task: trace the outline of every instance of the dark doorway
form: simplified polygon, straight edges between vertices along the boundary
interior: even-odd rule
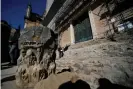
[[[5,23],[3,24],[1,24],[1,61],[2,63],[7,62],[11,61],[10,60],[9,53],[9,45],[8,47],[9,43],[8,44],[10,34],[11,28],[8,24],[7,22],[7,24]],[[6,21],[2,21],[0,22],[4,22]]]
[[[88,12],[85,12],[85,13],[80,16],[80,17],[73,21],[74,29],[75,39],[75,43],[86,41],[92,39],[93,39],[92,31],[90,21],[88,14]]]

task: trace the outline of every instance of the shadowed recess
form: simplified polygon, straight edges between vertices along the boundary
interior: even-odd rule
[[[122,85],[116,84],[111,83],[111,81],[105,78],[101,78],[97,81],[99,82],[99,86],[98,89],[133,89],[133,88],[130,88]]]
[[[15,80],[15,75],[11,76],[10,76],[2,79],[1,82],[2,84],[4,82],[11,81]]]

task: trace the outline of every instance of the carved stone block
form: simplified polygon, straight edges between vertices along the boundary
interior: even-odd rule
[[[55,62],[55,52],[57,47],[56,40],[57,42],[55,35],[53,31],[43,26],[33,26],[35,27],[31,27],[25,28],[25,29],[21,31],[21,34],[19,39],[19,43],[20,55],[17,61],[18,67],[16,74],[16,82],[17,86],[21,87],[24,86],[28,86],[26,87],[32,86],[41,80],[47,78],[50,74],[55,72],[56,65]]]

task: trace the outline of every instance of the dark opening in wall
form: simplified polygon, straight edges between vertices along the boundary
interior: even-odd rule
[[[88,12],[83,13],[80,17],[79,17],[75,20],[73,21],[74,29],[75,39],[75,43],[86,41],[92,39],[93,39],[92,31],[90,21],[88,14]]]

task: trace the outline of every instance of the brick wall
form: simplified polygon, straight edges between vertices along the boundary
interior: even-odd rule
[[[71,44],[70,29],[70,27],[69,27],[61,34],[61,38],[60,43],[61,47],[65,47],[67,44]]]
[[[111,22],[110,21],[108,25],[108,23],[106,18],[106,14],[104,14],[108,11],[107,10],[104,5],[104,7],[101,6],[103,5],[101,5],[97,7],[91,11],[89,10],[88,12],[90,19],[92,30],[93,34],[93,38],[101,38],[105,36],[105,32],[108,31],[109,31],[109,25],[110,27],[112,34],[114,31],[113,27],[112,26]],[[129,18],[133,17],[133,12],[132,14],[133,10],[133,7],[132,7],[120,13],[124,14],[123,15],[125,20]],[[117,15],[111,17],[114,17],[116,21],[114,23],[115,29],[117,29],[117,27],[120,23],[121,21],[119,13],[120,14],[119,12]],[[111,11],[114,7],[114,4],[113,4],[109,6],[109,7]]]
[[[106,14],[107,10],[105,6],[100,5],[98,6],[92,10],[91,10],[90,6],[88,9],[88,13],[90,20],[92,31],[93,36],[94,40],[96,38],[100,38],[105,37],[105,32],[109,31],[111,35],[114,31],[114,30],[110,21],[108,25],[108,23],[107,18],[109,19],[109,17],[107,17],[106,18]],[[70,28],[69,28],[63,32],[60,43],[61,46],[66,46],[64,45],[69,44],[71,43]],[[125,19],[130,18],[128,17],[133,17],[133,12],[132,14],[133,8],[133,7],[129,9],[122,12]],[[114,24],[116,30],[119,23],[120,25],[120,18],[119,13],[116,15],[112,17],[116,19],[116,20]],[[110,10],[113,10],[114,6],[114,4],[110,5],[109,4]],[[111,32],[110,31],[108,30],[111,30]]]
[[[95,38],[100,38],[104,36],[104,34],[103,33],[107,31],[109,28],[108,24],[107,23],[105,15],[102,15],[107,11],[106,8],[102,7],[102,5],[99,6],[93,10],[91,11],[89,11],[89,15],[92,28],[93,36]]]

